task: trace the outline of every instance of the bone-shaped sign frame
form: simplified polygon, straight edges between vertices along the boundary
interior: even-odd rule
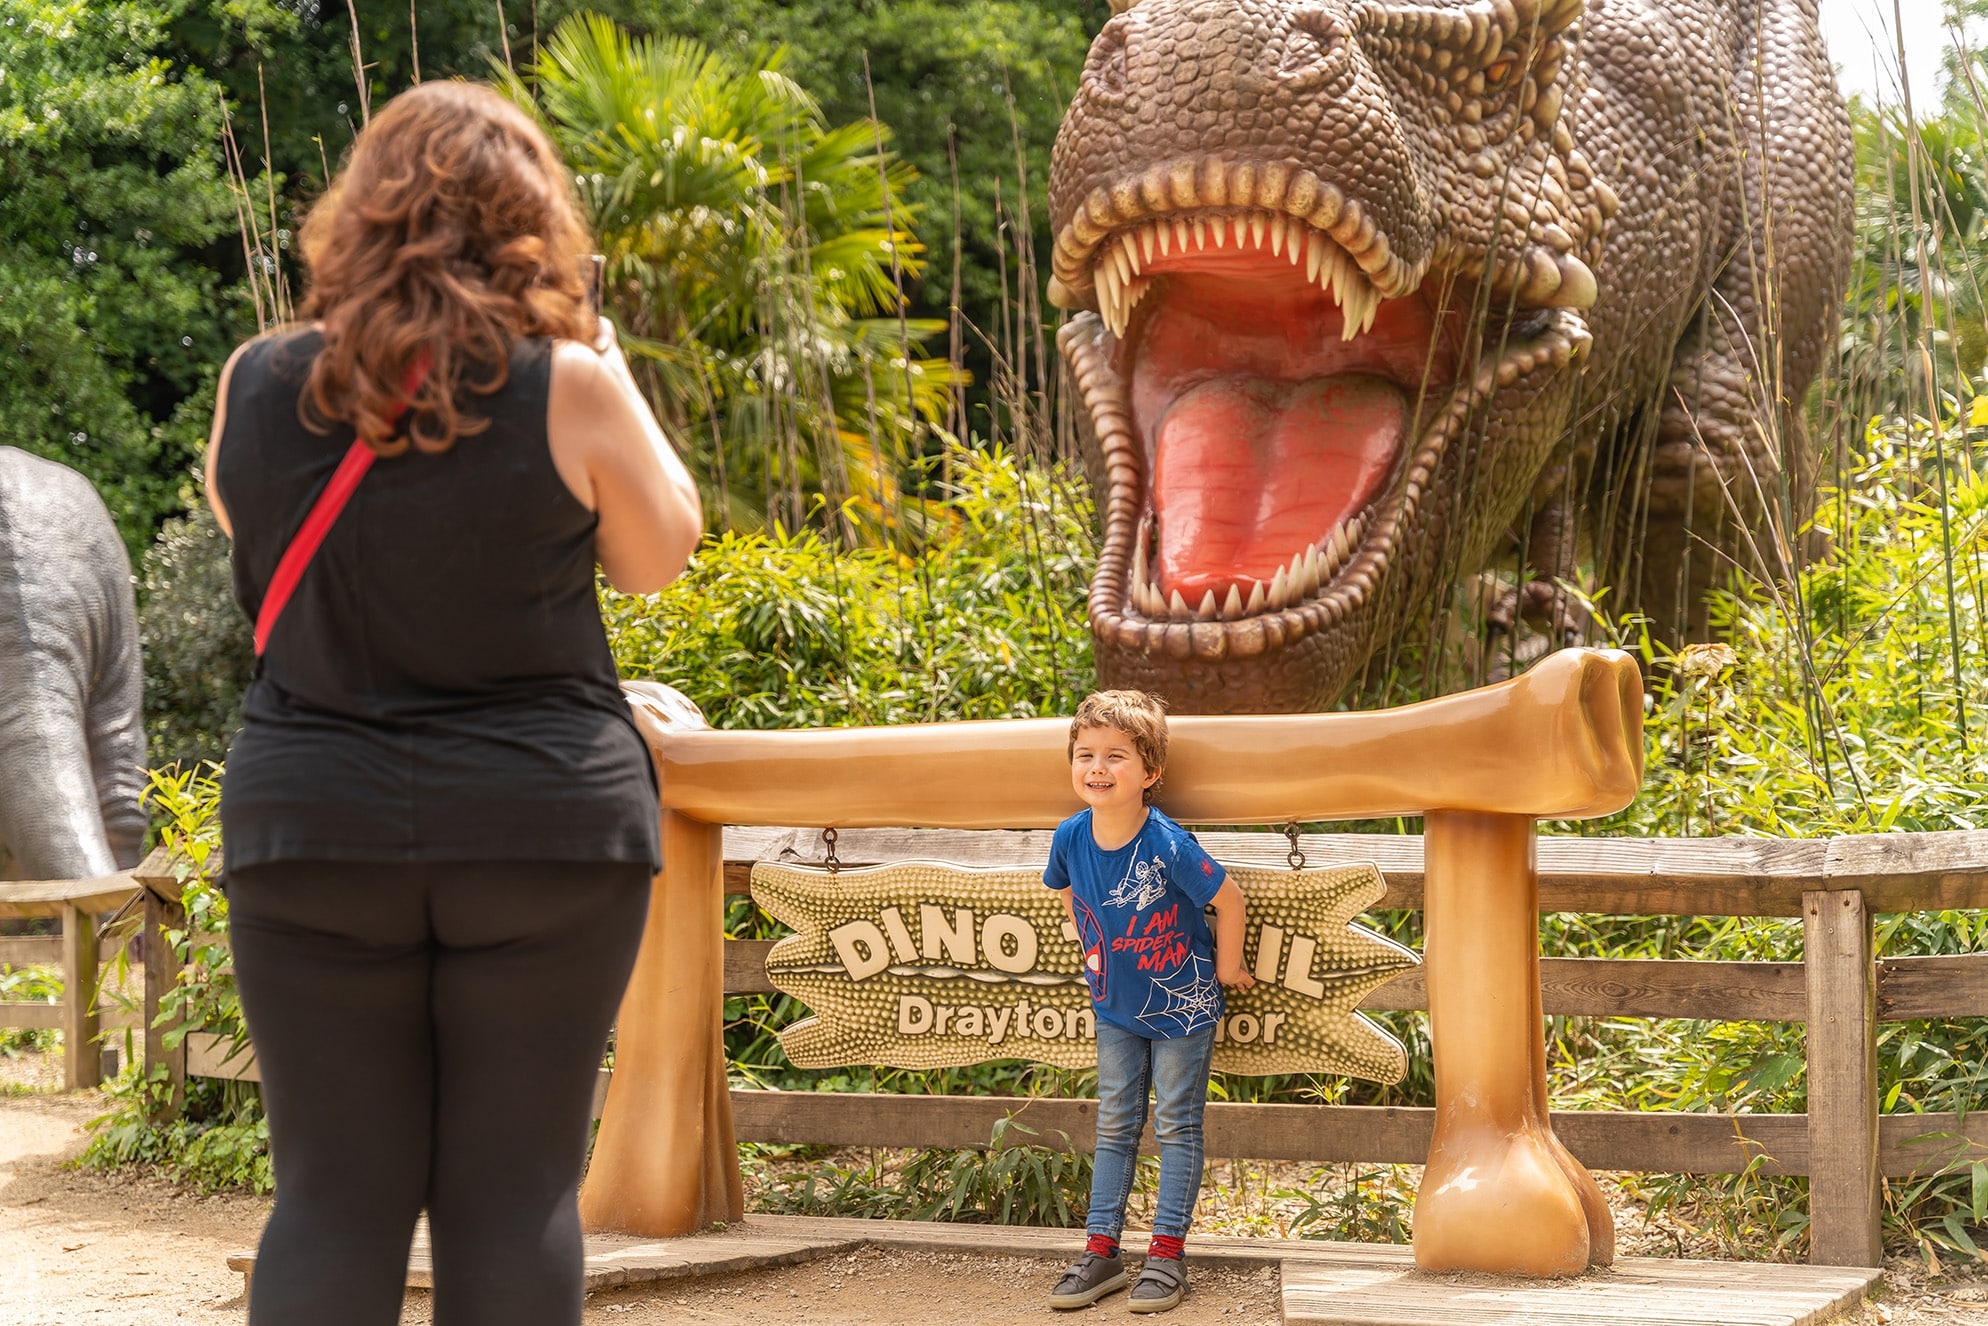
[[[774,987],[808,1005],[811,1015],[780,1030],[782,1050],[800,1068],[822,1068],[862,1063],[929,1070],[1018,1057],[1068,1068],[1095,1066],[1095,1015],[1075,928],[1039,870],[974,868],[942,862],[906,861],[839,872],[761,861],[752,868],[752,897],[761,908],[794,931],[769,951],[765,969]],[[1232,863],[1226,867],[1249,901],[1243,956],[1259,979],[1252,990],[1222,996],[1211,969],[1194,971],[1178,959],[1154,967],[1185,990],[1160,989],[1191,1007],[1221,1001],[1212,1067],[1217,1071],[1255,1075],[1295,1073],[1345,1074],[1391,1084],[1406,1075],[1406,1053],[1398,1041],[1356,1011],[1363,997],[1420,961],[1413,952],[1353,922],[1385,895],[1386,883],[1371,862],[1352,862],[1301,869]],[[1163,998],[1153,1024],[1161,1035],[1175,1014]],[[1138,945],[1142,936],[1116,936],[1116,943]]]
[[[1369,713],[1173,718],[1162,808],[1182,823],[1273,823],[1419,815],[1424,818],[1426,967],[1437,1098],[1435,1132],[1414,1215],[1415,1257],[1424,1269],[1565,1276],[1613,1260],[1613,1221],[1597,1185],[1552,1133],[1547,1104],[1537,928],[1536,821],[1607,816],[1630,804],[1642,780],[1642,681],[1635,661],[1621,651],[1577,649],[1551,655],[1518,679],[1414,705]],[[588,1229],[675,1236],[743,1216],[723,1041],[723,825],[811,825],[841,828],[1050,828],[1077,809],[1067,776],[1067,719],[768,732],[710,731],[669,688],[635,682],[629,695],[661,776],[665,870],[655,885],[643,948],[620,1013],[615,1070],[580,1206]]]

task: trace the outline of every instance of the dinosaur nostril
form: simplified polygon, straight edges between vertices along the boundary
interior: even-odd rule
[[[1092,94],[1108,100],[1117,100],[1125,97],[1128,85],[1126,25],[1122,17],[1107,24],[1092,46],[1083,74],[1084,85]]]
[[[1292,17],[1279,73],[1287,80],[1305,83],[1317,81],[1336,61],[1349,40],[1349,33],[1342,21],[1319,6],[1303,6]]]

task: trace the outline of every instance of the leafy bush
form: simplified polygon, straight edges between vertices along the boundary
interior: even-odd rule
[[[682,578],[658,594],[639,598],[604,592],[602,605],[621,675],[667,681],[699,704],[714,728],[771,728],[922,722],[1066,712],[1093,684],[1085,601],[1094,554],[1089,504],[1068,474],[1023,466],[1011,454],[953,452],[947,521],[916,554],[880,547],[838,553],[816,533],[723,534],[707,540]]]
[[[0,267],[0,439],[76,467],[102,494],[133,558],[141,554],[160,517],[171,512],[204,428],[193,414],[239,324],[240,301],[210,264],[236,219],[222,167],[220,89],[199,71],[175,68],[165,53],[187,0],[8,0],[0,33]]]
[[[1078,1227],[1087,1217],[1093,1157],[1072,1147],[1071,1140],[1060,1133],[1044,1138],[1012,1115],[995,1122],[988,1149],[923,1150],[912,1153],[895,1168],[887,1166],[881,1153],[873,1153],[867,1164],[843,1165],[828,1159],[800,1172],[778,1173],[766,1163],[763,1149],[742,1147],[742,1165],[754,1180],[753,1209],[768,1213],[1059,1227]],[[1028,1140],[1009,1141],[1011,1132]]]
[[[1988,608],[1983,561],[1988,549],[1988,444],[1969,407],[1939,427],[1897,419],[1873,423],[1838,486],[1825,488],[1813,524],[1830,535],[1831,552],[1785,585],[1742,584],[1716,596],[1712,614],[1718,642],[1671,651],[1653,643],[1640,621],[1616,624],[1617,640],[1640,655],[1650,687],[1645,776],[1640,797],[1619,816],[1558,831],[1624,836],[1737,834],[1781,837],[1984,828],[1988,812]],[[1798,1113],[1806,1108],[1804,1033],[1800,1024],[1555,1019],[1550,1030],[1556,1105]],[[1802,928],[1794,918],[1543,917],[1542,942],[1554,955],[1800,961]],[[1723,1177],[1645,1176],[1629,1185],[1655,1208],[1685,1206],[1736,1255],[1797,1255],[1807,1238],[1806,1181],[1751,1173]],[[1988,1100],[1988,1072],[1979,1054],[1988,1018],[1880,1024],[1878,1056],[1880,1105],[1889,1113],[1972,1112]],[[1988,1225],[1988,1165],[1975,1152],[1937,1176],[1887,1182],[1887,1227],[1931,1255],[1976,1255],[1976,1230]],[[1951,911],[1880,916],[1877,933],[1881,954],[1945,954],[1988,951],[1988,913]]]
[[[866,117],[831,126],[812,95],[784,72],[785,51],[742,59],[684,37],[631,37],[603,16],[583,13],[558,25],[544,47],[529,86],[512,76],[510,93],[522,105],[536,105],[569,164],[606,260],[604,295],[628,349],[648,370],[657,411],[705,484],[705,505],[718,529],[759,528],[780,519],[795,528],[817,513],[835,515],[842,534],[897,538],[926,519],[925,504],[898,491],[925,446],[923,428],[942,419],[963,379],[946,360],[924,357],[921,344],[946,329],[940,321],[906,319],[902,289],[924,266],[906,193],[917,172],[887,151],[888,128]],[[829,493],[827,508],[809,506],[812,493]]]
[[[59,970],[39,966],[15,967],[0,963],[0,1002],[59,1004],[63,987]],[[0,1027],[0,1054],[13,1059],[25,1052],[48,1051],[59,1043],[59,1032],[51,1028]]]
[[[252,630],[233,599],[228,542],[204,502],[196,500],[185,517],[168,520],[142,562],[139,624],[145,673],[145,706],[150,762],[159,769],[221,760],[240,719],[242,697],[254,673]]]
[[[167,1097],[166,1070],[164,1064],[128,1069],[107,1088],[114,1108],[89,1123],[91,1137],[77,1164],[103,1170],[131,1164],[154,1165],[173,1178],[209,1190],[238,1187],[265,1194],[274,1188],[267,1127],[255,1082],[188,1078],[181,1117],[169,1123],[154,1123]],[[188,925],[167,935],[182,964],[177,985],[162,998],[158,1024],[167,1028],[166,1047],[175,1048],[193,1031],[218,1032],[245,1046],[247,1037],[226,943],[227,904],[210,875],[220,847],[219,802],[221,767],[211,765],[153,774],[147,803],[163,824],[160,843],[173,851]]]

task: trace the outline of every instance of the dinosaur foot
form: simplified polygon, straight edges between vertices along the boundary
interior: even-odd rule
[[[1613,1223],[1592,1178],[1565,1153],[1547,1127],[1530,1118],[1497,1119],[1488,1111],[1467,1106],[1442,1113],[1416,1202],[1413,1241],[1416,1264],[1424,1270],[1546,1277],[1572,1276],[1613,1257]],[[1594,1238],[1598,1215],[1602,1239]]]

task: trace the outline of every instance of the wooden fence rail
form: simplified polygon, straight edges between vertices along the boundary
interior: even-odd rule
[[[1596,1169],[1711,1174],[1742,1172],[1811,1177],[1812,1244],[1817,1262],[1870,1264],[1877,1252],[1880,1178],[1924,1174],[1988,1156],[1988,1114],[1880,1114],[1875,1082],[1874,1032],[1881,1021],[1988,1016],[1988,953],[1877,958],[1872,949],[1876,913],[1988,907],[1988,831],[1814,840],[1542,838],[1538,846],[1541,911],[1597,914],[1801,917],[1804,962],[1548,958],[1543,963],[1545,1012],[1586,1016],[1804,1022],[1807,1028],[1808,1114],[1556,1111],[1552,1125],[1581,1163]],[[1012,1114],[1058,1145],[1090,1146],[1095,1101],[733,1090],[730,1101],[738,1140],[770,1143],[952,1148],[988,1145],[994,1122]],[[1427,1156],[1435,1112],[1429,1109],[1216,1103],[1207,1112],[1209,1153],[1269,1160],[1414,1164]],[[1046,831],[843,830],[836,851],[846,865],[927,858],[980,866],[1038,867],[1048,858]],[[1382,907],[1416,911],[1422,905],[1422,841],[1415,836],[1306,835],[1301,845],[1313,863],[1372,859],[1389,881]],[[743,894],[756,861],[820,862],[823,844],[814,829],[732,828],[724,834],[726,891]],[[764,941],[728,941],[724,983],[729,994],[767,993]],[[1218,859],[1281,864],[1284,841],[1263,834],[1209,832],[1201,840]],[[193,1072],[252,1078],[254,1058],[216,1037],[192,1037]],[[1419,970],[1379,988],[1362,1006],[1374,1010],[1422,1010],[1427,1000]]]
[[[1881,1178],[1922,1174],[1988,1156],[1988,1117],[1930,1114],[1879,1116],[1874,1039],[1879,1021],[1988,1016],[1988,953],[1876,959],[1873,920],[1875,913],[1988,907],[1988,831],[1806,840],[1540,838],[1538,845],[1541,911],[1597,914],[1801,917],[1803,962],[1546,958],[1542,963],[1544,1010],[1551,1015],[1805,1022],[1809,1113],[1801,1115],[1581,1111],[1555,1113],[1552,1125],[1579,1161],[1592,1168],[1690,1173],[1762,1172],[1810,1177],[1813,1258],[1821,1263],[1874,1264],[1880,1252]],[[733,1121],[740,1140],[910,1146],[984,1145],[994,1118],[1022,1112],[1038,1130],[1087,1139],[1092,1117],[1089,1102],[733,1092]],[[1263,1159],[1414,1163],[1426,1156],[1435,1116],[1432,1110],[1223,1104],[1209,1107],[1210,1152]],[[847,865],[930,858],[982,866],[1038,867],[1048,858],[1047,832],[844,830],[836,850]],[[1389,882],[1380,909],[1421,909],[1423,841],[1413,836],[1317,835],[1302,842],[1311,862],[1373,860]],[[820,835],[805,829],[733,829],[726,832],[726,891],[745,892],[754,859],[820,862]],[[732,940],[725,953],[727,992],[765,992],[764,944]],[[1275,863],[1283,844],[1262,834],[1206,833],[1203,843],[1221,860]],[[1425,973],[1417,969],[1379,988],[1362,1005],[1369,1010],[1426,1009]]]
[[[102,1076],[102,1059],[94,1049],[106,1027],[136,1027],[150,1023],[141,1011],[99,1007],[101,959],[96,914],[121,908],[135,898],[141,889],[129,873],[97,879],[72,881],[33,881],[0,883],[0,918],[58,917],[62,926],[60,938],[0,938],[0,963],[16,966],[35,965],[60,966],[64,980],[64,1000],[58,1004],[0,1001],[0,1027],[61,1029],[68,1049],[64,1059],[65,1087],[73,1089],[98,1085]]]

